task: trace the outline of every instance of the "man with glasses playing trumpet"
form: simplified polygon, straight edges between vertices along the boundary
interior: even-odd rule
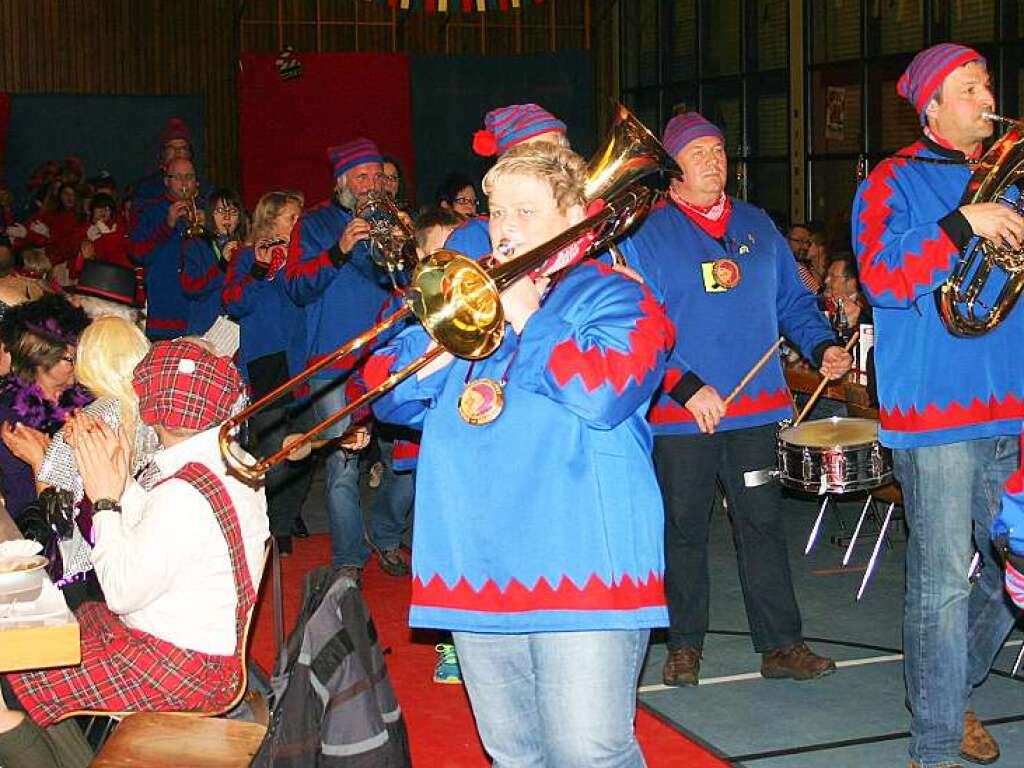
[[[893,449],[894,471],[902,489],[907,521],[912,530],[907,549],[904,625],[905,678],[911,715],[910,765],[921,768],[959,764],[960,759],[986,764],[998,759],[999,747],[970,710],[971,689],[983,682],[1015,619],[1001,588],[1001,571],[988,535],[1003,483],[1018,465],[1018,438],[1024,413],[1024,358],[1015,352],[1024,336],[1024,313],[1019,308],[988,333],[967,339],[950,332],[933,294],[950,278],[963,250],[976,237],[1017,250],[1024,241],[1024,220],[1011,209],[995,202],[960,204],[976,161],[994,128],[989,116],[996,107],[984,58],[971,48],[946,42],[917,53],[896,86],[919,114],[923,137],[878,165],[857,191],[852,216],[852,232],[864,291],[874,310],[881,443]],[[983,568],[973,587],[968,578],[975,546]]]
[[[411,626],[451,629],[480,735],[496,765],[641,766],[644,762],[633,732],[636,685],[651,628],[665,625],[661,502],[650,455],[651,436],[644,416],[674,337],[674,329],[644,285],[593,260],[549,277],[545,267],[560,260],[558,252],[503,292],[504,336],[493,355],[474,361],[445,354],[374,403],[378,418],[423,429],[417,479]],[[482,182],[490,207],[489,231],[500,262],[525,254],[584,219],[584,163],[577,154],[549,143],[519,147],[501,157]],[[432,346],[420,325],[409,328],[372,357],[365,372],[370,387]]]
[[[132,257],[145,269],[145,283],[148,300],[145,335],[152,341],[173,339],[186,333],[189,305],[179,279],[183,248],[189,233],[202,223],[196,204],[197,179],[192,160],[178,156],[167,164],[165,178],[165,195],[142,211],[130,237]]]

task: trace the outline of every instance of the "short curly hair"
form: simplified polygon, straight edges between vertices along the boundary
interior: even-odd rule
[[[572,206],[585,204],[584,189],[586,178],[586,163],[581,156],[569,149],[547,141],[522,143],[513,147],[500,157],[484,177],[482,184],[485,194],[490,196],[496,183],[505,176],[520,175],[534,178],[548,183],[559,210],[563,212]]]

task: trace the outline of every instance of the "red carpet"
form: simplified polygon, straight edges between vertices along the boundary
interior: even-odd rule
[[[467,697],[461,685],[440,685],[432,682],[437,637],[428,632],[411,632],[406,623],[411,581],[385,575],[373,560],[364,575],[364,594],[370,606],[394,685],[407,722],[414,765],[435,768],[482,768],[490,764],[478,740]],[[728,765],[645,712],[637,711],[637,732],[649,766],[656,768],[686,766],[690,768],[720,768]],[[329,538],[325,535],[316,535],[304,540],[295,539],[295,553],[282,561],[286,630],[292,626],[300,603],[304,574],[315,567],[329,562]],[[251,656],[268,671],[273,667],[275,648],[270,600],[271,583],[269,578],[264,581],[250,649]]]

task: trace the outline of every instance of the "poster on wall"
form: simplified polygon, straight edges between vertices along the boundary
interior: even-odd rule
[[[845,123],[845,106],[846,92],[844,87],[828,86],[827,91],[825,129],[825,139],[840,141],[844,139]]]

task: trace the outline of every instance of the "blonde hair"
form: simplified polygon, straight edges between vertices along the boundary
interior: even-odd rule
[[[93,321],[81,335],[77,349],[76,370],[78,381],[96,396],[116,399],[120,405],[121,423],[132,438],[138,419],[138,399],[132,384],[135,367],[147,353],[150,345],[144,334],[132,322],[116,316],[104,316]]]
[[[490,196],[495,185],[506,176],[517,175],[530,177],[546,182],[549,186],[559,210],[564,213],[571,206],[584,204],[584,186],[586,175],[586,163],[576,152],[551,142],[543,141],[516,145],[498,159],[482,180],[483,191]]]
[[[301,192],[289,190],[279,190],[266,193],[259,199],[252,215],[252,228],[250,233],[249,242],[254,242],[268,235],[272,229],[273,223],[285,206],[289,204],[296,204],[301,211],[304,205],[304,196]]]

